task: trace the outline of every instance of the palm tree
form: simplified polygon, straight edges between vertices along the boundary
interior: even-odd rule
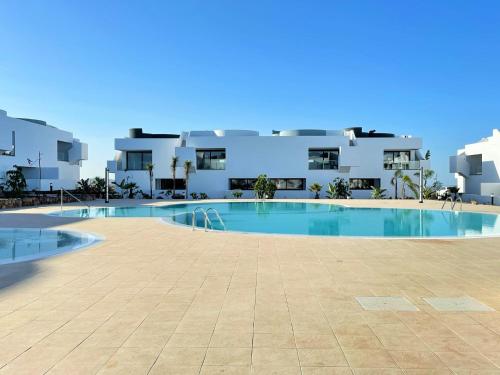
[[[384,199],[385,197],[385,195],[386,189],[381,189],[383,188],[371,186],[372,191],[371,193],[371,197],[374,199]]]
[[[315,193],[315,199],[319,199],[319,195],[321,191],[323,186],[318,183],[314,183],[309,187],[309,191]]]
[[[176,192],[176,170],[179,158],[177,156],[173,156],[172,158],[171,165],[170,165],[172,173],[173,181],[172,197],[175,198]]]
[[[407,198],[406,197],[405,191],[405,187],[408,186],[413,193],[414,193],[415,197],[418,197],[419,193],[415,183],[412,181],[411,177],[407,175],[403,175],[401,179],[402,181],[402,191],[403,199]]]
[[[184,163],[185,182],[185,199],[189,198],[188,197],[188,187],[189,173],[191,173],[192,165],[192,164],[191,160],[186,160]]]
[[[394,198],[397,199],[398,199],[398,181],[403,175],[401,170],[399,169],[397,169],[394,173],[394,174],[391,180],[391,183],[394,187],[395,185],[395,194]]]
[[[153,181],[153,174],[154,164],[150,163],[147,163],[145,167],[149,174],[150,192],[150,199],[154,198],[153,197],[153,187],[152,189]]]
[[[435,175],[435,171],[430,169],[424,169],[423,176],[423,186],[424,188],[427,187],[427,182]],[[413,175],[419,177],[420,175],[420,171],[418,171]]]

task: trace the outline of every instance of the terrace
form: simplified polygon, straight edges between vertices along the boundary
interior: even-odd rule
[[[375,240],[327,237],[259,235],[196,231],[164,223],[157,218],[113,218],[93,219],[46,216],[55,207],[43,207],[0,212],[0,227],[40,227],[66,229],[98,234],[106,239],[89,248],[35,261],[0,266],[0,371],[4,373],[47,373],[51,374],[98,373],[200,374],[227,373],[339,374],[496,373],[500,372],[500,288],[499,284],[500,238],[464,239],[381,239]],[[416,201],[352,200],[349,205],[377,207],[422,208]],[[167,202],[122,200],[113,205],[161,205]],[[500,213],[500,207],[466,205],[463,209]],[[424,208],[439,209],[440,202],[424,202]],[[396,297],[392,299],[373,300],[360,297]],[[102,200],[91,205],[103,205]],[[79,207],[69,204],[66,209]]]

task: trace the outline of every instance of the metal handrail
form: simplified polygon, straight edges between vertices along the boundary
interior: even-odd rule
[[[211,226],[212,225],[210,220],[206,212],[202,207],[198,206],[192,212],[192,228],[193,232],[195,230],[195,226],[196,212],[199,211],[204,215],[204,223],[205,231],[207,231],[207,225],[209,222]]]
[[[441,208],[442,209],[444,209],[445,206],[447,201],[450,200],[450,204],[451,206],[453,202],[453,198],[450,196],[451,197],[447,197],[444,202]]]
[[[213,211],[221,224],[223,228],[223,230],[227,230],[226,229],[225,225],[219,213],[215,208],[211,207],[206,210],[207,218],[210,211]],[[211,226],[213,229],[212,223]]]
[[[85,203],[80,199],[75,196],[69,192],[62,188],[60,190],[60,209],[62,213],[63,207],[63,196],[64,192],[74,199],[81,203],[86,205],[88,209],[88,210],[90,214],[90,204],[86,203]]]
[[[213,230],[213,224],[209,217],[208,212],[213,211],[220,222],[224,230],[226,230],[225,224],[224,223],[220,215],[216,209],[211,207],[206,210],[199,206],[193,210],[191,214],[192,216],[192,228],[193,232],[195,229],[196,213],[200,211],[203,215],[204,219],[204,228],[206,232],[208,229],[208,224]]]
[[[452,206],[452,210],[454,210],[454,208],[457,202],[460,201],[460,211],[462,211],[463,203],[462,199],[463,198],[459,197],[455,199]]]

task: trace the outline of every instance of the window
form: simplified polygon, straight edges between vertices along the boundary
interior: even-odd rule
[[[305,187],[305,179],[299,178],[287,178],[283,179],[279,178],[271,178],[271,182],[272,181],[276,183],[277,190],[305,190],[304,185]]]
[[[152,162],[152,151],[128,151],[127,154],[127,170],[146,170],[146,165]]]
[[[12,131],[12,145],[10,150],[6,150],[4,151],[0,150],[0,156],[15,156],[15,131]]]
[[[305,190],[306,179],[300,178],[271,178],[270,180],[276,184],[277,190]],[[254,185],[256,180],[255,178],[248,179],[244,178],[233,178],[229,180],[229,190],[253,190]]]
[[[242,178],[232,178],[230,179],[229,180],[229,189],[232,190],[253,190],[254,185],[256,181],[255,177],[250,179]]]
[[[62,161],[67,162],[69,161],[69,151],[72,147],[72,143],[65,142],[61,141],[57,141],[57,153],[58,161]]]
[[[384,151],[384,169],[388,170],[405,169],[405,170],[410,169],[418,169],[417,163],[411,163],[410,161],[411,155],[411,151]]]
[[[158,190],[172,190],[173,188],[173,179],[156,179],[155,182],[155,189]],[[175,179],[175,186],[176,190],[184,190],[185,188],[185,180],[183,179]]]
[[[196,149],[197,165],[197,169],[202,170],[224,170],[225,168],[226,157],[226,153],[225,149]]]
[[[338,163],[339,149],[309,149],[309,170],[329,170],[338,169]]]
[[[368,178],[353,178],[349,179],[349,185],[351,190],[371,190],[372,187],[379,188],[380,188],[380,179]]]
[[[469,164],[469,171],[470,175],[482,175],[482,154],[479,154],[475,155],[469,155],[465,158]]]

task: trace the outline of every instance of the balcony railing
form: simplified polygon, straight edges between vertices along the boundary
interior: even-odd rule
[[[404,161],[384,162],[384,169],[389,170],[418,170],[420,167],[420,161],[418,160],[414,160],[412,161]]]

